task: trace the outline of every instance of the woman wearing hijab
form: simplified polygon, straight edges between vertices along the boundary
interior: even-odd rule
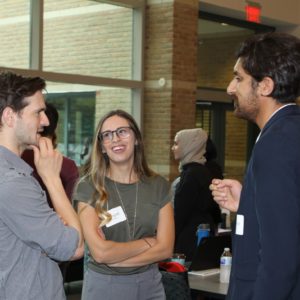
[[[213,177],[209,169],[205,166],[206,160],[205,156],[206,148],[206,144],[208,137],[207,133],[200,128],[182,130],[177,133],[174,139],[174,144],[172,148],[175,160],[179,161],[180,180],[176,186],[174,198],[175,220],[175,252],[184,253],[187,261],[191,261],[193,257],[197,244],[197,238],[196,236],[197,226],[202,223],[209,223],[212,233],[220,221],[220,210],[217,204],[213,201],[209,186]]]

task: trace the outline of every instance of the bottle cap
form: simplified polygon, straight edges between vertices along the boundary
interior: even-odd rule
[[[197,228],[200,229],[210,229],[210,224],[206,223],[202,223],[200,224],[199,224]]]

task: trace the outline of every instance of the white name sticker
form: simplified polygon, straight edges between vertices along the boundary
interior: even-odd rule
[[[244,233],[244,217],[245,216],[241,215],[238,214],[236,218],[236,232],[235,230],[236,235],[243,235]]]
[[[106,227],[110,227],[114,225],[124,221],[126,220],[126,216],[121,206],[120,206],[113,208],[107,211],[112,215],[112,217],[111,221],[106,224]]]

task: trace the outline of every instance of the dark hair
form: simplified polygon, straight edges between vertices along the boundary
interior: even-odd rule
[[[56,147],[56,142],[57,136],[55,131],[56,131],[59,115],[57,110],[54,105],[50,104],[51,103],[46,103],[46,108],[45,113],[49,121],[49,126],[44,127],[44,129],[42,133],[42,136],[51,138],[53,143],[53,146]]]
[[[270,77],[274,83],[274,88],[269,96],[275,99],[279,102],[284,103],[295,102],[300,93],[300,39],[294,36],[288,34],[272,32],[274,33],[270,33],[260,34],[252,36],[242,43],[240,48],[237,52],[237,57],[241,58],[241,62],[244,69],[256,82],[260,82],[266,77]]]
[[[206,152],[203,156],[207,159],[206,160],[205,166],[207,167],[211,174],[213,178],[216,178],[223,179],[223,170],[220,164],[216,161],[217,157],[217,149],[214,143],[210,137],[208,137],[206,145]]]
[[[29,104],[23,99],[26,97],[32,96],[38,91],[44,90],[46,86],[44,79],[37,77],[24,77],[11,72],[2,72],[0,75],[0,119],[1,119],[3,111],[6,107],[10,107],[16,112],[20,112],[24,108]]]
[[[209,136],[206,143],[206,151],[204,155],[204,157],[205,157],[207,161],[215,160],[217,157],[217,150],[215,145]]]

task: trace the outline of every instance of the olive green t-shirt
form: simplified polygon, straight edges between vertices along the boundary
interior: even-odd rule
[[[137,183],[126,184],[115,182],[106,177],[105,180],[105,187],[108,194],[107,210],[117,207],[121,207],[127,219],[109,227],[103,225],[102,229],[107,240],[111,240],[117,242],[125,242],[155,235],[158,223],[159,210],[170,201],[170,191],[169,184],[162,176],[145,177]],[[96,263],[91,256],[87,266],[97,272],[110,275],[117,274],[132,274],[142,272],[148,269],[150,266],[134,267],[111,267],[105,264]],[[93,206],[92,199],[94,188],[90,181],[86,179],[81,180],[74,194],[74,201],[86,202]]]

